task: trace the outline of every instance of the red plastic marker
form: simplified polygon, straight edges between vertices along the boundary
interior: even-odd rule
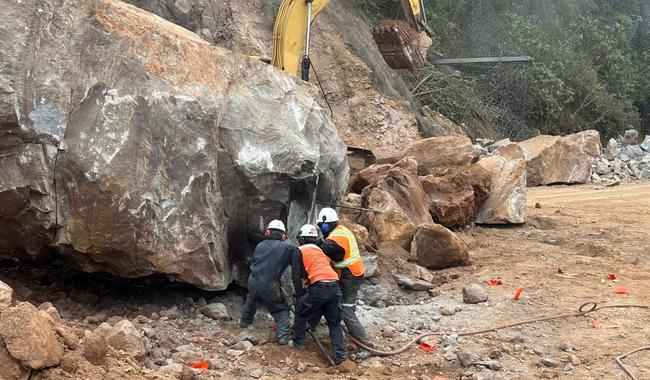
[[[614,290],[616,294],[628,294],[628,290],[627,287],[623,286],[616,286]]]
[[[518,287],[514,295],[513,299],[516,301],[518,301],[519,300],[522,293],[524,289],[525,288],[521,287],[522,286]]]
[[[436,345],[435,341],[426,341],[424,342],[420,342],[419,344],[419,348],[424,351],[427,352],[431,353],[435,353],[436,349]]]
[[[617,276],[616,273],[609,273],[608,275],[608,279],[612,281],[613,281],[617,280]]]
[[[196,363],[191,363],[190,366],[192,368],[206,370],[209,368],[209,362],[204,360],[205,361],[194,362]]]
[[[487,281],[489,285],[494,286],[504,285],[502,284],[504,283],[502,279],[491,279]]]

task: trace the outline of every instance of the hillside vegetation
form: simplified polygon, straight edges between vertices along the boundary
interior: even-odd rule
[[[435,45],[429,55],[430,62],[442,57],[469,57],[527,55],[535,58],[533,65],[466,65],[454,67],[432,66],[405,74],[410,80],[415,97],[423,105],[428,105],[459,123],[465,123],[469,134],[475,136],[510,137],[519,140],[540,133],[563,134],[589,129],[599,130],[604,137],[614,137],[629,128],[638,128],[643,134],[650,131],[650,0],[548,0],[544,1],[486,0],[425,0],[429,24],[435,33]],[[403,17],[397,0],[371,1],[364,0],[359,2],[372,19]]]

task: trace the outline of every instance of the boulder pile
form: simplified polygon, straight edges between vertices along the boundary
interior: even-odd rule
[[[639,133],[635,130],[629,130],[625,132],[624,136],[620,136],[616,139],[610,139],[605,147],[601,156],[593,158],[591,162],[593,171],[592,180],[597,183],[614,184],[624,181],[635,180],[650,180],[650,135],[646,135],[642,142],[639,137]]]

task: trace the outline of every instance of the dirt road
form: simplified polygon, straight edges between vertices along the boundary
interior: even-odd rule
[[[458,233],[472,247],[472,266],[433,272],[437,280],[443,283],[439,288],[441,294],[434,299],[422,294],[419,304],[380,309],[362,306],[359,312],[377,342],[382,346],[397,347],[417,333],[409,326],[414,319],[429,318],[444,332],[454,333],[492,327],[503,323],[559,313],[575,312],[581,304],[591,301],[601,304],[628,303],[650,304],[649,252],[650,238],[650,183],[637,183],[608,188],[594,185],[543,187],[530,189],[528,201],[529,222],[525,225],[496,228],[472,227]],[[533,324],[474,337],[462,338],[455,344],[447,339],[438,340],[436,353],[427,353],[415,347],[396,357],[372,358],[340,377],[430,379],[437,375],[451,379],[529,379],[552,378],[575,379],[628,379],[614,361],[616,356],[647,344],[650,338],[650,310],[636,309],[603,310],[588,316]],[[315,352],[297,355],[283,348],[267,350],[263,364],[270,365],[277,360],[290,367],[300,362],[318,366],[324,365]],[[468,306],[462,302],[461,288],[471,282],[482,284],[489,292],[489,302]],[[494,371],[473,366],[462,368],[456,360],[458,351],[465,351],[484,361],[496,359],[503,369]],[[629,357],[626,362],[639,379],[650,378],[650,351]],[[323,372],[309,372],[292,375],[296,378],[322,378]],[[390,326],[396,331],[395,338],[381,338],[383,326]],[[500,277],[505,283],[500,286],[487,286],[486,280]],[[444,307],[460,310],[451,316],[442,316],[439,311]],[[521,285],[524,289],[521,301],[513,301],[513,293]],[[615,286],[626,286],[628,295],[615,294]],[[607,279],[609,273],[616,273],[616,283]]]

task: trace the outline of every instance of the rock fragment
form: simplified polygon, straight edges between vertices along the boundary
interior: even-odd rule
[[[471,284],[464,286],[462,291],[463,297],[463,302],[470,304],[477,304],[488,300],[488,293],[484,288],[477,284]]]
[[[394,275],[393,277],[398,285],[403,287],[407,289],[418,291],[424,291],[433,288],[433,284],[429,282],[423,280],[408,276],[404,275]]]
[[[146,353],[146,351],[143,339],[139,332],[129,320],[124,319],[114,325],[107,334],[106,338],[108,345],[118,350],[121,350],[132,355],[136,358],[142,358]]]
[[[1,281],[0,282],[0,312],[11,305],[13,300],[13,290],[10,286],[5,283]]]
[[[224,304],[220,303],[212,303],[200,309],[204,316],[217,320],[229,320],[231,319],[227,308]]]
[[[466,244],[451,231],[441,225],[433,224],[423,224],[418,227],[411,246],[411,260],[426,268],[435,269],[442,269],[457,266],[467,265],[469,262],[469,252]]]

